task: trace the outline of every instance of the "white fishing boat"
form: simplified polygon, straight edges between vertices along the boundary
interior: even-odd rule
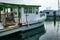
[[[9,35],[9,34],[12,34],[17,32],[19,32],[23,34],[25,32],[27,31],[27,32],[30,32],[30,31],[35,30],[36,32],[34,34],[38,33],[39,31],[37,31],[38,29],[40,30],[39,28],[41,28],[42,26],[44,26],[44,22],[46,18],[46,15],[45,14],[44,15],[40,15],[40,13],[39,13],[39,7],[41,7],[40,5],[12,4],[12,3],[2,3],[2,2],[0,2],[0,20],[1,22],[0,22],[0,37]],[[32,33],[31,35],[33,35]],[[31,30],[29,31],[29,30]],[[29,35],[30,35],[30,34]]]

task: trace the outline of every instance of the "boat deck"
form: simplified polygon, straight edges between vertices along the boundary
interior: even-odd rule
[[[14,33],[20,31],[24,32],[25,31],[29,30],[40,27],[40,26],[44,24],[43,22],[40,22],[32,25],[20,27],[15,27],[17,28],[13,27],[15,28],[11,28],[0,30],[0,36],[2,36]]]

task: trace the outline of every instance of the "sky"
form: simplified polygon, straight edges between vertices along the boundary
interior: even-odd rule
[[[27,4],[31,4],[34,5],[32,4],[36,5],[40,5],[42,6],[38,9],[42,10],[47,9],[58,10],[58,0],[0,0],[0,2],[9,2],[7,3],[11,2],[9,3],[15,3],[19,4],[20,3]]]
[[[47,9],[58,10],[58,0],[23,0],[27,2],[24,3],[29,4],[35,4],[40,5],[42,6],[38,9],[42,10]]]

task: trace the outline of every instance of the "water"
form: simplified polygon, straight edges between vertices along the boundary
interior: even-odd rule
[[[58,25],[58,21],[56,21],[56,26],[54,26],[54,22],[52,21],[45,21],[44,24],[44,28],[45,26],[46,33],[39,38],[39,40],[60,40],[60,20],[59,23]],[[59,27],[57,26],[59,25]]]
[[[52,21],[51,20],[49,21],[50,20],[44,22],[44,26],[42,26],[41,28],[39,28],[37,30],[32,30],[32,32],[28,32],[28,34],[26,33],[25,34],[27,34],[27,35],[24,36],[28,36],[28,34],[30,35],[31,34],[35,33],[36,31],[40,33],[37,33],[29,37],[25,38],[25,39],[21,39],[21,37],[17,34],[21,32],[18,32],[13,34],[9,36],[7,36],[7,39],[4,37],[4,39],[3,40],[5,40],[6,39],[6,40],[60,40],[60,21],[59,21],[59,27],[58,27],[58,21],[56,21],[56,26],[54,26],[54,21],[52,20]],[[38,31],[37,30],[38,30]]]

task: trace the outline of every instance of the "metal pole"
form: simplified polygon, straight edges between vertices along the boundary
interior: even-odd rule
[[[53,12],[54,16],[53,14],[54,22],[54,28],[56,25],[56,11]]]
[[[58,18],[58,22],[57,31],[57,36],[58,36],[59,24],[59,20]],[[58,1],[58,15],[59,13],[60,8],[59,5],[59,0]]]
[[[28,15],[26,13],[26,20],[27,26],[29,26],[27,18]]]

